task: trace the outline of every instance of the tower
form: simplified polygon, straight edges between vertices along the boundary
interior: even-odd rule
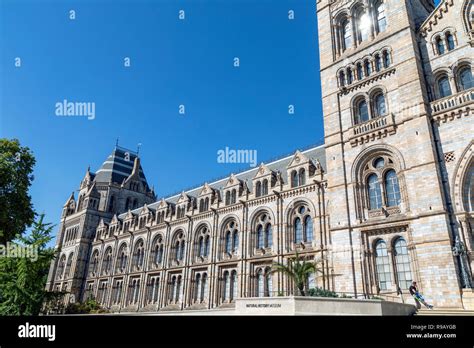
[[[75,301],[81,298],[90,255],[91,243],[94,239],[97,227],[101,221],[109,222],[114,215],[132,210],[155,201],[155,194],[148,184],[141,166],[138,154],[132,151],[116,146],[97,172],[93,173],[88,168],[80,184],[77,200],[73,192],[64,205],[55,247],[60,251],[58,257],[52,262],[46,286],[47,290],[65,291],[72,295],[67,301]]]
[[[455,232],[450,224],[450,215],[432,126],[430,101],[420,49],[418,31],[435,8],[433,1],[360,0],[356,1],[318,0],[317,7],[326,154],[328,173],[328,192],[331,240],[333,245],[332,260],[336,291],[362,294],[396,296],[401,292],[405,295],[410,282],[416,279],[423,292],[441,306],[462,307],[458,261],[451,251],[454,242]]]

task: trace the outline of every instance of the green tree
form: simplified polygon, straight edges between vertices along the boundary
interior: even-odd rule
[[[274,262],[271,272],[281,272],[286,275],[291,279],[292,279],[298,290],[301,296],[306,296],[305,288],[310,274],[322,273],[322,268],[321,270],[320,264],[323,260],[315,260],[309,261],[304,258],[300,258],[297,251],[294,259],[289,260],[287,264],[285,264]]]
[[[9,254],[0,255],[0,315],[39,315],[43,302],[49,299],[52,295],[45,290],[46,281],[50,264],[55,255],[55,250],[47,246],[52,238],[51,233],[54,226],[49,223],[44,223],[44,214],[41,214],[36,222],[34,222],[30,233],[24,236],[20,236],[9,244],[9,250],[29,250],[29,252],[17,253],[16,258]]]
[[[35,164],[35,159],[32,153],[28,147],[22,147],[18,140],[0,139],[0,244],[5,244],[24,232],[34,222],[35,214],[33,207],[28,191],[33,179],[32,171]]]

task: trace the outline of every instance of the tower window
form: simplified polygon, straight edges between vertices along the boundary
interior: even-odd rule
[[[386,104],[384,95],[381,93],[380,93],[376,95],[374,99],[374,111],[375,117],[378,117],[383,116],[387,113],[386,108]]]
[[[440,98],[442,98],[450,96],[452,93],[450,84],[449,79],[447,76],[442,76],[438,81],[438,86]]]
[[[454,50],[455,46],[454,37],[451,33],[448,32],[446,35],[446,39],[448,51]]]
[[[445,53],[445,48],[444,43],[441,37],[438,37],[436,40],[436,44],[437,50],[439,55],[441,55]]]
[[[473,84],[472,71],[470,67],[466,67],[461,70],[459,74],[459,80],[460,90],[467,90],[473,87]]]
[[[378,1],[375,5],[375,12],[377,16],[377,29],[379,33],[386,31],[387,25],[387,21],[385,9],[385,5],[383,1]]]
[[[342,28],[343,46],[343,50],[346,50],[351,47],[352,43],[352,30],[350,21],[347,19],[346,19],[342,22],[341,26]]]

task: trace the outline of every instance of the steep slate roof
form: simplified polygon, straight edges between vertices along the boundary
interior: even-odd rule
[[[137,157],[137,153],[120,147],[115,147],[114,151],[108,157],[97,172],[95,174],[95,181],[99,183],[107,183],[112,182],[120,184],[132,173],[135,158]],[[140,166],[139,173],[141,181],[145,184],[148,191],[149,189],[142,167]],[[126,160],[126,153],[129,153],[129,161]]]
[[[283,180],[286,184],[288,182],[287,167],[295,155],[293,154],[265,164],[270,170],[275,172],[280,171]],[[324,145],[320,145],[300,152],[314,162],[319,161],[324,171],[326,171],[326,158]],[[236,178],[246,182],[250,190],[252,190],[252,181],[260,167],[256,166],[255,168],[235,174]],[[211,183],[209,183],[209,186],[220,191],[225,186],[230,175],[229,176]],[[188,196],[197,197],[201,191],[203,185],[200,185],[192,189],[185,191]],[[177,194],[169,197],[164,197],[165,200],[170,203],[176,203],[181,194]],[[155,209],[159,205],[162,198],[161,197],[158,201],[148,205],[148,209]],[[143,206],[132,211],[135,214],[139,214]],[[123,218],[126,214],[125,212],[124,214],[120,214],[119,218]]]

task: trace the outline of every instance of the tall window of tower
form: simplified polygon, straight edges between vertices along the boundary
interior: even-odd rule
[[[342,33],[343,44],[342,46],[343,50],[345,50],[349,49],[352,45],[352,29],[350,21],[346,19],[341,23]]]
[[[438,81],[438,86],[439,94],[440,98],[451,96],[452,94],[449,78],[446,76],[442,76]]]
[[[384,51],[383,54],[383,56],[384,68],[388,68],[390,65],[391,64],[390,55],[388,51]]]
[[[369,120],[369,114],[368,107],[367,103],[365,99],[360,99],[356,104],[356,117],[355,121],[356,124],[365,122]]]
[[[382,63],[380,55],[377,54],[375,57],[375,66],[376,72],[380,72],[382,69]]]
[[[448,51],[450,51],[454,50],[455,46],[454,36],[449,32],[447,32],[446,35],[446,40]]]
[[[374,100],[374,116],[377,117],[383,116],[386,115],[387,111],[386,108],[385,97],[383,93],[379,93],[375,95]]]
[[[261,190],[261,182],[259,181],[257,182],[256,183],[256,197],[260,197],[262,193]]]
[[[371,210],[378,209],[382,208],[382,198],[381,189],[378,177],[376,174],[371,174],[368,178],[367,183],[369,194],[369,206]]]
[[[380,0],[376,2],[374,7],[377,18],[377,31],[380,33],[386,31],[387,25],[387,21],[385,8],[385,4],[383,0]]]
[[[268,180],[266,179],[264,179],[262,185],[262,194],[263,196],[268,195]]]
[[[460,70],[459,75],[459,86],[461,91],[466,90],[467,90],[474,87],[472,72],[471,67],[465,67]]]
[[[396,278],[400,289],[407,289],[411,286],[412,278],[410,267],[410,260],[406,241],[401,237],[395,241],[394,246],[395,259],[396,273]]]
[[[345,86],[345,76],[343,71],[342,70],[339,74],[339,82],[341,87]]]
[[[445,53],[445,48],[443,40],[441,37],[437,37],[436,41],[436,45],[437,49],[439,55],[441,55]]]
[[[372,66],[370,61],[369,60],[365,60],[364,64],[365,72],[365,76],[367,77],[371,75],[372,71]]]
[[[357,66],[357,78],[358,80],[362,80],[363,78],[363,71],[362,64],[358,63]]]
[[[360,43],[364,41],[368,40],[371,26],[371,22],[370,18],[366,13],[364,10],[360,9],[356,15],[356,25],[358,42]]]
[[[388,253],[386,244],[383,240],[379,240],[376,245],[375,250],[376,268],[379,287],[380,290],[387,290],[391,288],[391,282],[390,259]]]

